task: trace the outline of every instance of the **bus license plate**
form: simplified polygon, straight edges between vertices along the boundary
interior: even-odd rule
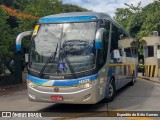
[[[63,101],[63,96],[51,96],[51,100],[54,101]]]

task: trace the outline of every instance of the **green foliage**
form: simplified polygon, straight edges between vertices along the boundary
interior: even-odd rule
[[[160,29],[160,16],[159,18],[160,14],[160,2],[155,2],[153,3],[152,3],[147,6],[142,10],[142,14],[146,15],[145,16],[145,18],[142,25],[141,29],[137,35],[137,38],[140,39],[144,36],[145,36],[149,35],[152,31],[156,31]]]
[[[47,15],[60,13],[62,9],[62,5],[60,1],[59,3],[59,0],[33,0],[33,1],[28,3],[25,8],[24,11],[26,13],[33,14],[31,15],[42,17]]]
[[[124,4],[128,7],[126,8],[119,8],[116,10],[114,19],[120,23],[123,28],[127,30],[130,34],[138,40],[142,39],[142,37],[147,36],[154,31],[156,31],[160,30],[160,0],[158,1],[156,1],[148,5],[143,8],[141,7],[141,3],[139,3],[136,7],[131,4],[132,5]],[[142,48],[143,47],[139,46],[139,50],[138,50],[141,55],[142,53]]]
[[[68,4],[63,4],[63,8],[62,12],[67,12],[65,13],[70,12],[87,12],[88,10],[84,8],[79,7],[79,6]]]
[[[8,66],[8,62],[12,60],[14,56],[15,50],[15,42],[17,35],[24,31],[33,30],[34,26],[36,23],[38,19],[24,18],[19,17],[14,14],[10,14],[3,8],[5,7],[0,6],[0,34],[0,75],[2,72],[2,68],[3,64],[6,64],[5,66]],[[20,13],[24,15],[27,14],[38,17],[41,17],[52,14],[56,14],[64,12],[74,12],[89,11],[86,9],[82,8],[75,5],[65,4],[63,5],[61,1],[59,0],[0,0],[0,5],[4,4],[5,5],[15,10],[16,11],[10,10],[13,12],[17,12],[16,14]],[[28,47],[29,47],[30,38],[25,38],[24,42],[23,40],[22,42],[23,46]],[[6,63],[2,62],[4,61],[4,57],[7,62],[7,65]]]
[[[138,6],[134,7],[133,5],[124,4],[128,7],[126,8],[118,8],[116,11],[114,19],[118,21],[132,36],[138,38],[136,39],[141,39],[142,37],[147,35],[151,33],[153,31],[160,29],[160,11],[160,2],[155,1],[155,2],[152,3],[143,8],[140,7],[141,4],[139,2]]]
[[[9,51],[9,47],[10,49],[9,45],[11,41],[10,38],[11,40],[10,30],[9,26],[6,21],[7,21],[8,17],[8,15],[4,12],[2,8],[0,6],[0,17],[1,15],[0,20],[0,27],[1,25],[0,30],[0,34],[1,32],[0,37],[0,56],[1,58],[4,54],[8,54],[10,57],[11,53]]]
[[[130,34],[134,37],[136,37],[136,36],[139,32],[140,31],[145,18],[145,15],[140,12],[140,13],[135,14],[131,16],[130,17],[128,21],[127,27],[126,28]]]
[[[9,58],[10,57],[12,56],[12,52],[10,51],[11,37],[9,25],[8,26],[6,21],[8,18],[8,16],[0,6],[0,17],[1,15],[0,20],[0,34],[1,32],[0,37],[0,74],[2,73],[3,69],[2,70],[3,65],[3,61],[6,54]]]
[[[119,8],[116,10],[114,19],[121,24],[123,28],[125,28],[129,33],[129,29],[130,31],[132,26],[133,28],[134,23],[136,25],[140,22],[138,22],[134,19],[138,16],[136,15],[140,13],[142,8],[140,7],[141,3],[138,3],[138,6],[134,7],[131,3],[131,5],[129,5],[126,3],[124,4],[128,7],[126,8]]]

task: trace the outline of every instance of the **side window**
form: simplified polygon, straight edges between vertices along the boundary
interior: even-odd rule
[[[118,49],[118,42],[120,34],[118,28],[114,25],[112,25],[112,32],[111,45],[111,51],[109,52],[112,52],[116,49]]]
[[[99,55],[98,59],[98,63],[100,68],[106,63],[108,51],[108,47],[109,37],[110,23],[109,21],[105,21],[105,24],[103,20],[103,24],[99,27],[102,27],[106,29],[106,30],[103,34],[102,44],[102,48],[98,50],[98,57]]]
[[[125,62],[125,58],[126,56],[131,57],[132,55],[130,46],[126,46],[129,44],[125,44],[125,39],[126,41],[129,37],[130,39],[130,37],[124,30],[120,28],[115,25],[113,25],[112,33],[111,46],[111,52],[110,50],[111,56],[111,61],[109,62],[114,63],[116,63]]]
[[[160,49],[160,45],[157,45],[157,49],[159,50]]]
[[[104,61],[105,62],[106,62],[108,51],[109,35],[110,29],[110,23],[111,22],[107,21],[105,23],[105,28],[106,30],[103,35],[103,55],[104,59],[103,57]]]
[[[147,57],[153,57],[154,55],[154,46],[148,46],[148,53]]]
[[[145,57],[153,57],[154,55],[154,46],[146,46],[144,50],[145,52]]]
[[[132,56],[131,53],[131,48],[130,47],[128,48],[124,48],[125,54],[126,52],[126,57],[131,57]]]
[[[113,24],[112,27],[112,31],[111,46],[110,52],[111,54],[111,61],[109,62],[114,63],[116,63],[121,61],[121,58],[120,60],[121,57],[121,52],[122,54],[121,50],[122,49],[118,47],[118,41],[120,38],[119,37],[121,34],[120,30]]]

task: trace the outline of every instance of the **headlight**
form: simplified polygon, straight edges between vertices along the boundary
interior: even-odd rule
[[[85,88],[88,88],[92,86],[92,83],[86,83],[82,86]]]
[[[28,86],[32,88],[38,87],[37,86],[37,85],[31,82],[28,82]]]
[[[92,81],[82,83],[79,87],[82,88],[87,88],[91,87],[97,83],[97,79]]]
[[[81,88],[88,88],[92,86],[92,83],[85,83],[79,86]]]

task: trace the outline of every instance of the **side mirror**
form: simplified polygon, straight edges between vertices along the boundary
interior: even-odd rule
[[[102,47],[103,33],[107,30],[104,28],[99,28],[96,33],[95,44],[95,48],[97,49],[101,49]]]
[[[22,63],[21,58],[21,53],[20,55],[21,47],[21,43],[22,39],[26,36],[32,35],[32,31],[25,31],[27,32],[23,32],[18,35],[16,39],[16,53],[15,57],[16,55],[15,60],[15,75],[16,73],[15,78],[18,82],[22,83],[23,79],[22,81],[22,66],[21,61]]]
[[[32,35],[32,31],[26,31],[21,33],[17,36],[16,41],[16,51],[18,51],[16,52],[21,51],[21,42],[23,38],[27,36]]]

